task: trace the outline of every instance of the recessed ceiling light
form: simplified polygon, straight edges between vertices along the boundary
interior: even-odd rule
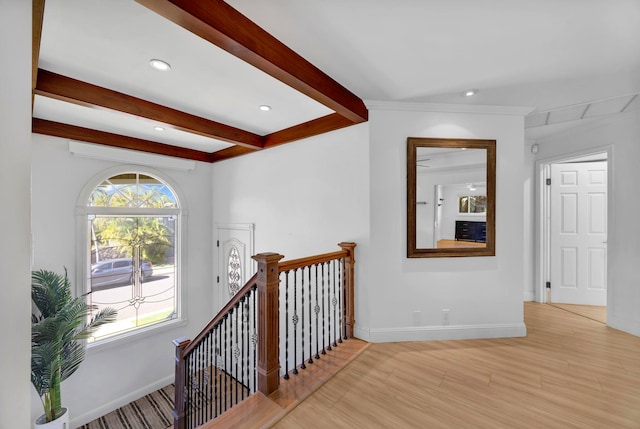
[[[149,62],[150,66],[155,69],[161,71],[167,71],[171,68],[170,64],[164,61],[157,59],[151,59]]]
[[[470,90],[466,90],[464,93],[465,96],[470,97],[478,93],[480,91],[477,89],[468,89]]]
[[[164,131],[165,129],[164,127],[158,126],[154,126],[154,130],[159,131]]]
[[[267,111],[271,110],[271,107],[267,105],[260,105],[259,108],[261,111]]]

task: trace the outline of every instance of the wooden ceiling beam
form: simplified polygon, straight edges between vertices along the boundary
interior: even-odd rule
[[[353,124],[368,121],[368,112],[362,100],[327,75],[225,2],[221,0],[204,1],[200,0],[136,0],[137,2],[163,16],[171,21],[217,46],[324,105],[349,120]]]
[[[233,158],[239,156],[248,154],[254,152],[249,149],[239,146],[235,146],[224,149],[211,153],[208,160],[212,163],[221,161]]]
[[[33,109],[34,95],[33,91],[36,86],[39,62],[39,56],[42,32],[42,28],[44,16],[45,0],[33,0],[32,3],[32,111]]]
[[[321,134],[354,125],[351,121],[338,114],[332,114],[319,118],[278,131],[264,137],[264,147],[265,149],[299,140],[305,138]]]
[[[263,149],[262,136],[250,132],[153,103],[128,95],[44,70],[38,69],[37,82],[34,92],[36,94],[88,107],[95,107],[113,110],[167,124],[179,130],[239,145],[255,150]]]
[[[211,162],[211,153],[185,148],[178,147],[162,143],[85,128],[37,118],[32,118],[32,132],[34,133],[98,144],[114,147],[186,159],[205,162]],[[241,148],[247,151],[252,151],[251,149]]]

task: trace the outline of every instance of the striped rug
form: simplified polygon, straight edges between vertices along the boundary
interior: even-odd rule
[[[79,429],[162,429],[171,428],[173,424],[174,388],[172,384],[141,398],[87,424],[80,427]]]

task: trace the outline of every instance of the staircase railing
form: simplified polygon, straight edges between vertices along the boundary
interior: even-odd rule
[[[215,418],[257,391],[269,395],[278,389],[281,377],[287,380],[341,343],[345,339],[353,336],[354,318],[354,255],[355,243],[340,243],[340,251],[293,260],[280,262],[283,256],[276,253],[262,253],[253,257],[257,262],[257,272],[193,340],[182,338],[175,340],[175,392],[174,429],[195,428]]]

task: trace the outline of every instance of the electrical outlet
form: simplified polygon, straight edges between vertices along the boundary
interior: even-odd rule
[[[449,325],[449,315],[450,309],[443,309],[442,312],[442,324],[445,325]]]
[[[416,326],[421,326],[421,311],[417,310],[413,312],[413,325]]]

